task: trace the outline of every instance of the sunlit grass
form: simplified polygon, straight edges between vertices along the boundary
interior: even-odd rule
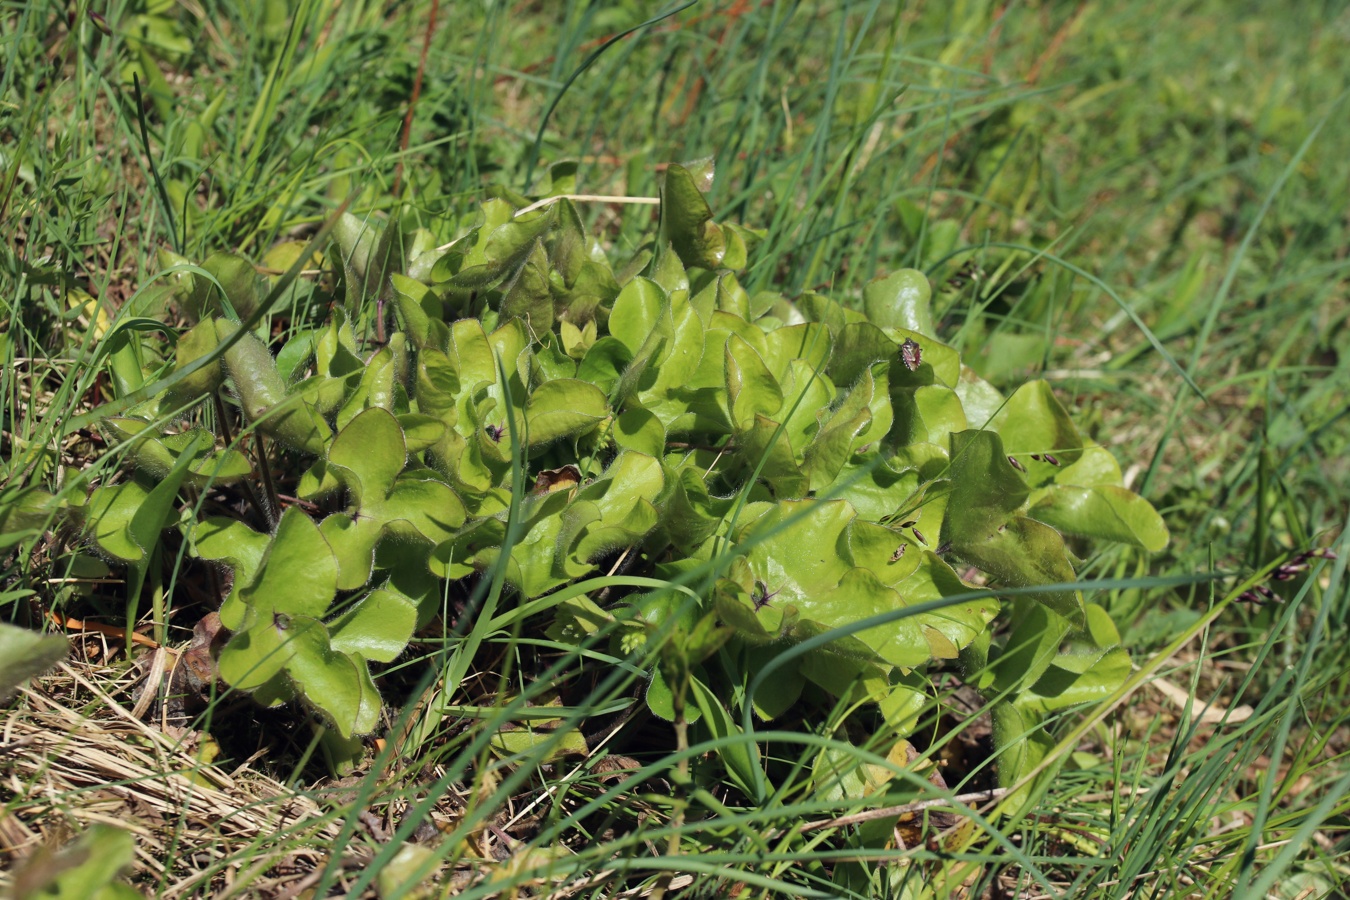
[[[110,5],[101,23],[33,2],[0,5],[0,297],[5,481],[56,484],[95,456],[87,435],[65,433],[64,423],[109,396],[97,323],[146,311],[161,246],[198,259],[219,248],[261,257],[280,240],[306,237],[345,199],[360,211],[401,207],[446,240],[493,183],[524,192],[561,160],[578,160],[578,187],[597,194],[655,196],[662,163],[715,155],[714,209],[767,232],[745,286],[855,298],[873,276],[916,264],[933,278],[946,336],[996,384],[1044,376],[1167,518],[1174,540],[1157,558],[1115,549],[1086,556],[1084,579],[1258,572],[1305,548],[1341,545],[1350,479],[1347,263],[1350,20],[1333,5],[1237,10],[1217,0],[1164,9],[1152,4],[873,3],[698,3],[606,46],[604,41],[659,14],[638,4],[442,4],[433,24],[430,5],[304,2],[279,18],[267,4]],[[442,871],[471,873],[504,810],[533,804],[541,818],[501,881],[446,881],[482,897],[516,884],[592,897],[652,888],[703,896],[785,894],[919,897],[922,877],[938,896],[1003,889],[1017,896],[1238,896],[1241,889],[1324,895],[1345,883],[1346,590],[1330,565],[1279,586],[1283,604],[1234,604],[1169,663],[1165,679],[1199,701],[1191,708],[1146,686],[1089,731],[1036,813],[972,848],[964,870],[928,846],[863,853],[856,828],[797,830],[843,811],[837,801],[798,793],[754,809],[721,784],[703,786],[723,810],[670,787],[677,760],[658,754],[635,759],[655,780],[626,785],[585,763],[494,764],[486,737],[534,687],[520,667],[480,673],[462,642],[418,675],[501,687],[501,708],[478,729],[383,760],[351,797],[326,806],[332,831],[365,843],[366,875],[321,852],[316,887],[368,886],[399,845],[380,842],[360,821],[375,798],[400,838],[417,828],[402,809],[460,794]],[[1193,627],[1234,582],[1098,592],[1141,664]],[[117,621],[117,586],[55,596],[42,543],[4,559],[3,615],[22,621],[30,589],[83,617]],[[616,247],[629,248],[651,221],[644,207],[592,204],[582,210]],[[809,770],[829,723],[801,723],[816,745],[777,735],[770,747]],[[565,652],[501,634],[477,635],[505,658]],[[243,872],[276,849],[263,839],[221,844],[224,852]],[[636,691],[635,673],[621,672],[594,692],[597,710]],[[431,43],[406,151],[401,135],[425,38]],[[863,806],[912,802],[917,788],[893,784]],[[292,769],[304,746],[271,774],[308,787],[316,769]],[[941,724],[936,702],[923,723],[949,743],[970,725]],[[141,885],[166,893],[182,879],[143,872]],[[299,832],[286,852],[313,851],[314,836]],[[1230,718],[1204,721],[1208,700]],[[5,793],[6,813],[32,811]]]

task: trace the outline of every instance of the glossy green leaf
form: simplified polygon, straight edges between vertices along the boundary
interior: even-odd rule
[[[864,370],[864,376],[845,397],[803,452],[803,468],[810,476],[810,486],[813,491],[821,492],[834,482],[853,452],[857,439],[872,422],[871,403],[874,386],[870,371]]]
[[[812,443],[820,429],[822,411],[828,409],[835,398],[834,386],[823,372],[817,370],[809,360],[793,359],[789,364],[785,379],[780,380],[783,398],[780,414],[784,419],[785,432],[795,458],[801,458],[806,447]]]
[[[953,388],[961,400],[966,417],[971,427],[983,429],[992,427],[993,416],[1003,407],[1005,399],[1001,393],[988,382],[978,376],[973,370],[962,365],[959,378]]]
[[[686,267],[694,266],[711,269],[721,266],[726,251],[726,242],[719,227],[712,222],[713,215],[692,174],[682,166],[672,164],[667,168],[661,191],[661,239],[670,243]]]
[[[343,737],[369,733],[377,727],[382,703],[365,661],[360,656],[336,651],[330,644],[328,632],[320,621],[298,617],[291,621],[291,653],[286,665],[287,672],[307,701],[325,714]]]
[[[219,288],[204,279],[200,280],[205,285],[211,298],[204,308],[232,311],[235,321],[242,321],[251,317],[257,310],[259,299],[257,287],[258,275],[252,263],[239,254],[218,251],[212,254],[200,266],[219,282]],[[223,303],[220,289],[224,289]]]
[[[577,378],[581,380],[595,385],[607,394],[612,394],[622,375],[632,360],[632,351],[621,341],[613,337],[606,336],[599,339],[588,349],[585,356],[578,365]]]
[[[951,496],[949,502],[950,513],[944,523],[942,541],[952,543],[956,552],[963,553],[966,548],[990,540],[1025,504],[1030,492],[1021,475],[1009,462],[998,434],[987,431],[964,431],[950,435],[950,468]]]
[[[787,432],[777,422],[757,414],[751,427],[737,435],[735,456],[747,474],[758,471],[758,479],[771,489],[775,497],[786,499],[803,498],[810,489],[810,479],[797,464],[796,457]]]
[[[1042,727],[1042,719],[1031,710],[1022,708],[1011,702],[997,702],[991,705],[992,731],[995,745],[999,751],[997,773],[1001,787],[1010,788],[1039,767],[1054,746],[1054,740]],[[1018,794],[1008,795],[1012,802],[1026,802],[1034,786],[1027,786]],[[1037,782],[1042,783],[1054,774],[1052,770],[1043,772]]]
[[[337,652],[358,655],[369,660],[391,662],[403,652],[412,636],[417,618],[417,607],[405,596],[388,590],[377,590],[371,592],[354,607],[329,624],[331,648]]]
[[[391,487],[394,479],[404,468],[406,461],[406,447],[402,430],[393,414],[379,407],[373,407],[358,414],[338,433],[328,452],[328,465],[338,468],[345,483],[359,505],[384,499]]]
[[[1066,652],[1058,654],[1033,685],[1017,697],[1016,702],[1020,707],[1030,707],[1046,713],[1085,703],[1104,700],[1115,692],[1127,679],[1132,669],[1128,654],[1120,646],[1120,638],[1108,613],[1096,604],[1087,604],[1086,609],[1086,627],[1082,633],[1070,639]]]
[[[239,630],[243,625],[247,607],[240,594],[244,586],[254,582],[271,536],[256,532],[239,521],[222,517],[210,517],[196,524],[191,533],[193,552],[198,558],[226,563],[232,570],[232,587],[219,612],[222,625],[229,630]]]
[[[491,200],[483,205],[486,220],[478,244],[464,258],[463,265],[455,275],[449,279],[453,286],[460,289],[481,289],[490,286],[515,273],[533,251],[536,241],[548,231],[553,222],[551,210],[541,210],[516,219],[508,204],[500,200]]]
[[[394,410],[397,383],[396,360],[391,346],[386,346],[372,356],[365,366],[358,383],[337,414],[335,424],[339,431],[345,429],[352,420],[368,409]]]
[[[338,577],[338,565],[332,550],[315,523],[297,507],[287,507],[282,516],[276,532],[259,566],[259,573],[255,580],[242,591],[241,597],[249,606],[262,611],[273,611],[290,616],[322,617],[334,598]]]
[[[574,578],[590,571],[592,560],[601,553],[633,544],[656,528],[659,516],[653,503],[667,483],[659,462],[643,453],[629,451],[620,454],[599,478],[577,491],[563,518],[563,529],[558,541],[569,551],[563,569]]]
[[[801,657],[800,671],[803,677],[846,702],[879,702],[887,697],[891,690],[889,674],[890,667],[874,661],[843,657],[824,647],[809,652]]]
[[[327,327],[320,330],[315,342],[315,367],[318,374],[333,377],[343,377],[362,370],[365,366],[355,352],[355,335],[341,308],[333,310],[333,316]]]
[[[834,335],[834,347],[827,372],[836,385],[852,385],[873,363],[894,358],[897,344],[879,328],[869,322],[850,322]]]
[[[578,379],[553,379],[542,384],[532,392],[525,406],[526,434],[529,445],[547,444],[560,438],[588,430],[609,415],[609,405],[606,396],[599,387]]]
[[[659,667],[653,670],[645,697],[649,710],[658,717],[668,722],[674,722],[677,716],[676,699],[666,678]],[[697,705],[691,704],[687,708],[681,703],[681,710],[684,714],[685,721],[691,724],[700,720],[703,714]]]
[[[200,359],[213,353],[219,344],[219,336],[214,322],[208,320],[199,323],[180,336],[175,348],[175,374]],[[224,381],[224,370],[218,361],[188,375],[174,383],[170,389],[170,395],[177,403],[185,403],[207,395],[219,389]]]
[[[267,688],[277,692],[285,682],[284,671],[298,648],[296,637],[306,631],[325,631],[322,623],[313,618],[288,615],[250,605],[244,625],[218,652],[217,667],[221,678],[238,690],[251,691]]]
[[[5,550],[29,538],[37,536],[42,528],[59,517],[67,503],[49,492],[30,487],[26,488],[12,484],[0,490],[0,550]]]
[[[919,568],[923,558],[924,548],[908,530],[891,528],[870,522],[859,517],[852,522],[848,531],[846,548],[841,548],[841,553],[847,561],[856,566],[868,569],[884,584],[894,587],[914,573]]]
[[[587,259],[588,240],[584,224],[575,204],[569,198],[556,203],[556,227],[549,239],[548,253],[549,263],[560,279],[564,290],[575,284]]]
[[[376,546],[384,532],[386,523],[371,517],[359,516],[353,518],[341,513],[336,513],[326,517],[320,524],[320,531],[330,548],[337,563],[338,575],[335,589],[343,591],[358,590],[367,584],[372,574]]]
[[[490,745],[498,755],[509,758],[527,755],[529,759],[543,761],[554,760],[568,755],[583,756],[589,752],[585,736],[576,728],[565,728],[563,719],[540,719],[532,718],[516,725],[500,729],[493,735]],[[548,746],[548,753],[538,752]]]
[[[795,628],[800,639],[877,614],[901,610],[907,605],[964,591],[954,573],[932,554],[894,589],[884,584],[871,569],[858,567],[840,553],[849,546],[849,529],[857,513],[843,501],[818,502],[806,501],[779,504],[746,529],[771,535],[753,547],[748,557],[755,579],[771,597],[765,605],[775,615],[794,608],[799,619]],[[939,614],[906,617],[859,633],[854,640],[836,645],[843,653],[854,642],[874,656],[896,665],[914,667],[934,658],[933,648],[924,628],[936,629],[957,646],[974,639],[997,606],[988,601],[952,607]],[[796,512],[810,512],[788,526],[783,524]]]
[[[849,502],[866,520],[878,520],[895,513],[914,493],[920,482],[920,473],[896,458],[870,454],[855,453],[840,470],[835,480],[820,493]],[[913,447],[928,451],[945,464],[947,454],[934,445],[920,444]]]
[[[667,302],[665,292],[654,282],[644,278],[635,278],[626,285],[616,299],[608,324],[610,335],[623,343],[634,356],[639,351],[657,326],[663,305]]]
[[[1156,553],[1167,545],[1169,536],[1165,525],[1154,507],[1141,497],[1123,488],[1110,485],[1089,488],[1067,485],[1050,487],[1029,510],[1029,515],[1063,532],[1131,544]]]
[[[452,429],[457,422],[458,412],[458,401],[462,388],[457,366],[444,351],[432,348],[423,348],[419,354],[416,376],[416,394],[419,411],[424,414],[435,417]]]
[[[791,367],[797,361],[804,361],[806,370],[824,372],[832,351],[832,337],[828,328],[811,322],[777,328],[765,334],[763,360],[775,377],[782,383],[786,382]]]
[[[501,304],[501,316],[522,319],[535,335],[540,335],[551,332],[554,322],[554,302],[549,277],[549,260],[542,241],[537,241],[504,293]]]
[[[225,363],[247,421],[256,422],[261,430],[293,447],[313,453],[322,453],[332,433],[327,424],[300,396],[287,397],[285,385],[270,353],[256,334],[247,333],[225,353]],[[217,332],[222,341],[234,333],[236,326],[217,319]]]
[[[177,510],[178,489],[187,477],[193,458],[193,447],[205,440],[197,434],[193,434],[174,466],[150,491],[136,509],[127,526],[127,532],[146,554],[159,542],[159,533],[166,529]]]
[[[1007,453],[1017,458],[1026,470],[1029,483],[1039,485],[1054,478],[1059,468],[1043,458],[1044,454],[1050,453],[1060,465],[1071,465],[1079,459],[1084,443],[1067,412],[1054,395],[1050,385],[1043,381],[1034,381],[1023,385],[1012,394],[1005,405],[994,416],[990,427],[999,433]],[[1043,456],[1039,460],[1032,459],[1032,454]]]
[[[809,321],[827,325],[837,334],[847,325],[844,309],[837,301],[814,291],[807,291],[797,299],[796,306],[803,316]]]
[[[347,282],[348,310],[354,310],[362,298],[380,293],[384,281],[402,260],[402,238],[400,224],[395,220],[382,221],[374,216],[363,218],[345,211],[335,225],[333,232],[341,250],[341,258]]]
[[[187,467],[184,482],[200,489],[212,485],[221,485],[236,482],[252,474],[253,466],[243,454],[234,449],[212,453],[213,435],[204,429],[191,429],[177,434],[142,440],[135,446],[135,458],[138,468],[153,478],[164,479],[182,461]]]
[[[961,382],[961,366],[959,353],[953,348],[917,331],[895,328],[887,331],[896,344],[896,351],[891,360],[890,381],[894,384],[907,387],[934,385],[955,389]],[[917,357],[918,363],[914,370],[909,367]],[[911,355],[907,357],[906,344]]]
[[[397,416],[398,424],[405,437],[407,453],[415,454],[434,447],[443,440],[447,432],[446,424],[437,417],[415,413],[405,413]]]
[[[1014,516],[1002,529],[983,541],[964,543],[953,549],[956,554],[1009,586],[1024,586],[1073,582],[1076,578],[1062,538],[1052,527],[1023,516]],[[1076,590],[1040,591],[1033,596],[1059,615],[1075,623],[1082,622],[1082,598]]]
[[[637,397],[644,407],[658,416],[669,431],[684,432],[709,424],[699,418],[699,407],[694,401],[700,386],[697,377],[705,350],[705,335],[702,319],[690,303],[679,294],[671,299],[670,310],[671,334],[660,355],[658,366],[642,379]],[[721,421],[721,412],[716,410],[716,420]]]
[[[613,436],[617,446],[658,458],[664,455],[666,447],[666,429],[658,417],[647,410],[636,407],[621,414],[613,422]]]
[[[933,384],[911,388],[891,383],[891,402],[895,417],[890,439],[899,445],[919,443],[945,444],[951,436],[966,429],[968,424],[959,396],[947,386]]]
[[[152,553],[158,546],[161,533],[176,513],[177,494],[186,477],[193,458],[193,451],[200,438],[194,435],[172,468],[153,488],[147,490],[134,482],[112,487],[99,488],[91,499],[88,520],[93,528],[94,538],[105,551],[128,562],[127,595],[128,617],[135,618],[142,586],[152,560]]]
[[[719,522],[719,517],[713,514],[713,502],[701,473],[696,468],[686,465],[678,469],[667,481],[671,486],[671,495],[662,503],[660,525],[675,546],[685,553],[690,553],[714,532]]]
[[[401,531],[404,522],[414,535],[402,535],[406,539],[417,537],[436,543],[449,537],[464,523],[466,516],[464,504],[450,486],[435,478],[426,470],[407,473],[398,479],[383,502],[362,508],[361,515],[388,523],[395,532]]]
[[[724,352],[727,395],[731,420],[740,431],[754,428],[756,416],[772,417],[783,406],[783,395],[778,381],[772,374],[759,353],[738,335],[732,334],[727,341]]]
[[[874,280],[865,286],[863,292],[864,309],[869,321],[875,326],[906,329],[936,339],[930,306],[931,286],[922,272],[914,269],[902,269],[888,276]]]
[[[395,306],[413,344],[420,349],[425,347],[431,338],[433,332],[431,321],[441,315],[441,302],[429,288],[418,281],[398,273],[393,273],[391,277]]]

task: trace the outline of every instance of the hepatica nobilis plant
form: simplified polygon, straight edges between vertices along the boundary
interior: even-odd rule
[[[273,338],[255,267],[237,254],[216,254],[198,266],[166,254],[166,294],[187,324],[158,363],[156,331],[134,331],[140,368],[113,353],[113,384],[128,394],[162,379],[168,387],[103,423],[130,473],[99,486],[76,514],[101,553],[126,563],[136,593],[164,528],[180,529],[189,553],[230,571],[219,617],[230,635],[217,656],[220,679],[268,706],[299,701],[348,739],[377,729],[382,701],[370,664],[394,661],[443,610],[448,584],[493,573],[508,585],[507,602],[529,603],[551,640],[579,644],[606,634],[614,650],[651,668],[645,700],[656,713],[738,730],[737,722],[778,718],[809,693],[868,704],[897,738],[904,737],[931,696],[930,671],[958,665],[991,702],[1003,781],[1010,782],[1042,759],[1049,715],[1111,692],[1131,665],[1109,617],[1070,586],[1076,576],[1063,534],[1160,550],[1168,535],[1153,507],[1125,488],[1113,455],[1081,434],[1046,382],[1029,382],[1006,396],[974,374],[936,333],[924,274],[905,269],[868,283],[858,305],[810,292],[791,301],[773,293],[750,294],[737,282],[760,236],[735,224],[717,223],[690,170],[669,167],[654,236],[634,257],[613,265],[566,196],[541,205],[506,193],[487,202],[454,242],[438,248],[426,231],[344,215],[320,264],[335,280],[319,326]],[[603,594],[571,588],[618,569],[664,587]],[[222,491],[253,498],[266,517],[226,514],[201,499]],[[732,778],[754,790],[753,754],[727,759]]]

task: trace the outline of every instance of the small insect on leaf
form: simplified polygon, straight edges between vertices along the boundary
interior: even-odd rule
[[[906,338],[900,348],[901,361],[910,372],[916,371],[922,363],[922,349],[920,345],[910,338]]]
[[[769,600],[776,595],[778,591],[769,592],[766,584],[762,581],[756,580],[755,585],[755,590],[752,594],[751,598],[756,611],[761,609],[768,604]]]
[[[985,271],[980,266],[972,261],[968,261],[960,268],[956,274],[946,280],[943,286],[943,290],[949,292],[959,290],[968,282],[979,282],[985,277]]]
[[[500,442],[504,431],[504,426],[496,425],[485,425],[485,431],[489,438],[495,442]]]
[[[897,548],[890,557],[890,562],[894,563],[900,560],[904,555],[908,545],[902,542]]]

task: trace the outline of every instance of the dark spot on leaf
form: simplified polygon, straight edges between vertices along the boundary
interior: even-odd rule
[[[566,490],[577,486],[581,480],[581,472],[576,466],[570,464],[554,469],[541,471],[536,477],[535,483],[532,489],[533,494],[539,496],[561,490]]]

